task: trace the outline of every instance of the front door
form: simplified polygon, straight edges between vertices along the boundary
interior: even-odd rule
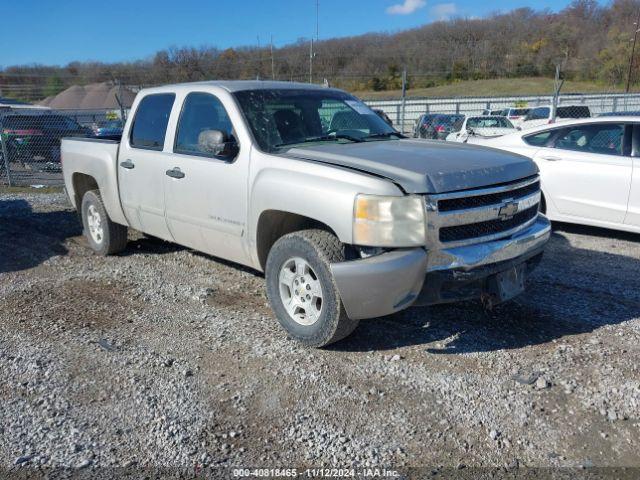
[[[237,145],[236,134],[227,111],[221,101],[213,94],[202,92],[192,92],[185,97],[177,124],[173,153],[165,162],[166,219],[171,233],[176,242],[213,255],[246,264],[246,257],[241,240],[245,232],[245,222],[247,199],[247,183],[250,145]],[[216,152],[208,141],[215,132],[222,132],[230,149],[225,152]]]
[[[551,147],[544,147],[537,151],[534,158],[539,166],[543,184],[559,213],[568,217],[590,219],[610,223],[623,223],[626,213],[632,174],[632,160],[630,156],[630,127],[624,124],[610,123],[584,124],[562,129]]]
[[[635,124],[634,128],[633,169],[631,190],[629,198],[627,215],[625,219],[625,223],[632,226],[640,227],[640,124]]]
[[[128,138],[122,138],[118,162],[118,180],[122,205],[130,226],[151,235],[168,240],[172,240],[165,218],[165,194],[164,190],[165,174],[165,162],[170,153],[163,152],[168,122],[175,98],[174,94],[149,94],[139,102]]]

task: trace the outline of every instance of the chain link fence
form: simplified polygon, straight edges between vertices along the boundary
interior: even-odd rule
[[[473,126],[497,130],[502,134],[509,133],[503,127],[524,129],[570,118],[583,118],[603,115],[640,113],[640,94],[565,94],[558,97],[556,103],[551,95],[487,97],[417,98],[387,100],[363,99],[366,103],[380,114],[384,113],[397,129],[410,136],[444,140],[452,133],[461,130],[466,118],[467,123],[474,122]],[[63,184],[61,168],[60,145],[62,137],[107,137],[122,134],[124,112],[117,109],[87,110],[61,110],[30,108],[11,108],[0,111],[0,185],[21,186],[58,186]],[[509,121],[504,126],[501,121],[478,120],[474,118],[482,116],[501,117]]]
[[[446,132],[448,123],[458,123],[467,116],[494,115],[507,117],[516,126],[530,127],[551,122],[558,118],[582,118],[617,113],[640,113],[640,94],[564,94],[559,96],[557,106],[555,108],[552,95],[488,97],[418,98],[386,100],[363,99],[370,107],[383,111],[392,121],[396,129],[408,135],[415,135],[419,119],[432,119],[439,115]],[[432,132],[428,138],[444,139]]]
[[[17,186],[55,186],[62,185],[60,146],[62,137],[103,137],[121,134],[123,125],[119,111],[107,110],[54,110],[29,108],[31,109],[11,109],[0,111],[0,185]]]

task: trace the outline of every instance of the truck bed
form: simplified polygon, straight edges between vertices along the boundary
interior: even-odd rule
[[[62,167],[65,185],[71,203],[78,211],[81,207],[80,200],[76,194],[77,189],[84,176],[94,179],[98,184],[104,205],[109,215],[114,222],[122,224],[127,223],[120,204],[117,174],[117,162],[120,143],[120,136],[111,136],[98,138],[63,138],[61,144],[61,151]]]

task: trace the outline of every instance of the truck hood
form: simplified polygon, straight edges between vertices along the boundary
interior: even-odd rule
[[[345,144],[332,143],[292,148],[285,153],[286,156],[336,165],[354,169],[390,179],[399,185],[408,193],[442,193],[487,186],[514,181],[534,175],[539,171],[533,161],[528,158],[512,153],[481,146],[439,141],[403,139]]]

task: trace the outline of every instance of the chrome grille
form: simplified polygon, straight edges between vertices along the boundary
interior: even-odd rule
[[[541,195],[539,176],[534,176],[517,182],[481,189],[426,196],[427,218],[427,233],[429,245],[440,245],[445,248],[472,244],[510,236],[534,223],[537,217]]]
[[[438,201],[438,211],[442,212],[474,208],[501,203],[504,199],[505,195],[502,191],[501,193],[496,193],[458,198],[444,199]],[[509,195],[513,198],[520,198],[540,191],[540,183],[537,181],[528,185],[509,191]]]
[[[538,206],[536,205],[516,214],[508,220],[502,220],[500,219],[471,224],[447,227],[441,228],[439,234],[441,242],[451,242],[493,235],[511,230],[528,221],[536,217],[538,212]]]

